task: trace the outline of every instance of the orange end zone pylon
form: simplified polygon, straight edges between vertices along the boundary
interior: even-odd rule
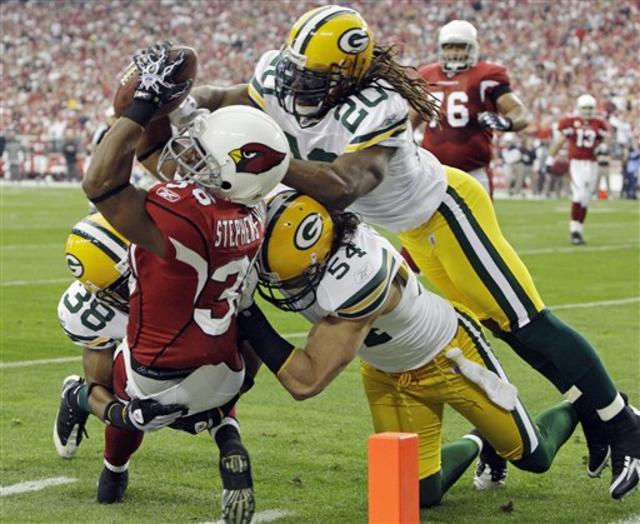
[[[368,447],[368,498],[369,524],[419,524],[420,519],[419,504],[418,435],[413,433],[397,433],[387,432],[369,436]]]

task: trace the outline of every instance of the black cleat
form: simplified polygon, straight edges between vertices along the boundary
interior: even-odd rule
[[[495,450],[487,440],[475,429],[472,433],[481,438],[483,443],[474,477],[474,485],[476,489],[481,490],[497,489],[505,486],[507,474],[507,461],[498,455]]]
[[[572,232],[570,237],[571,243],[571,244],[576,245],[582,245],[586,244],[586,242],[582,236],[582,234],[578,232]]]
[[[82,413],[77,406],[77,402],[71,397],[77,393],[77,389],[84,384],[84,379],[77,375],[70,375],[64,379],[60,403],[53,428],[53,439],[56,450],[60,457],[69,459],[74,456],[86,432],[85,425],[88,417],[88,413]]]
[[[584,433],[588,451],[587,473],[589,477],[594,478],[599,477],[602,471],[608,463],[611,453],[605,425],[593,409],[580,413],[580,423]]]
[[[617,415],[606,425],[611,448],[612,480],[609,491],[612,498],[619,500],[640,487],[640,417],[634,409],[626,405],[622,412]]]
[[[99,477],[97,491],[97,501],[102,504],[121,503],[128,485],[128,469],[120,473],[113,472],[106,467],[105,466]]]
[[[223,486],[222,501],[222,511],[225,524],[250,524],[255,510],[255,503],[249,455],[246,449],[239,440],[232,440],[225,445],[221,451],[219,466]]]

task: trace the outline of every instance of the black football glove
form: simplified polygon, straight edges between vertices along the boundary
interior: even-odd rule
[[[171,48],[171,41],[165,41],[138,51],[133,59],[139,74],[139,82],[134,95],[134,100],[125,111],[123,115],[143,126],[149,122],[155,111],[182,95],[191,88],[192,80],[176,83],[173,78],[185,59],[184,52],[180,52],[174,60],[169,60],[169,52]]]
[[[499,131],[509,131],[513,129],[513,123],[510,118],[506,117],[494,112],[483,112],[479,113],[477,119],[480,126],[484,128],[488,128]]]
[[[136,399],[132,400],[127,404],[117,401],[113,401],[107,406],[104,417],[105,422],[124,429],[142,431],[155,431],[171,424],[177,419],[188,412],[188,408],[184,405],[180,404],[164,404],[152,399]]]
[[[221,407],[198,413],[188,416],[179,418],[169,425],[171,428],[187,432],[191,434],[197,434],[205,430],[211,429],[219,425],[224,417],[228,416],[240,396],[236,395],[227,403]]]

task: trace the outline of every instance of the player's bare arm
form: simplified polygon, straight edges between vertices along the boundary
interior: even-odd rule
[[[392,311],[400,301],[402,293],[400,284],[396,279],[382,308],[369,316],[355,320],[327,317],[315,324],[310,332],[304,349],[296,348],[278,335],[254,303],[250,309],[239,316],[240,335],[246,337],[270,370],[275,373],[279,381],[296,400],[303,400],[320,394],[344,368],[352,361],[378,317]]]
[[[560,134],[559,134],[557,138],[555,138],[552,144],[549,149],[548,158],[551,158],[555,157],[562,147],[566,141],[566,137],[564,135]]]
[[[197,86],[193,88],[190,95],[196,102],[196,107],[206,108],[211,111],[230,105],[246,105],[255,107],[255,105],[251,100],[248,93],[248,84],[239,84],[229,87],[219,87],[208,85]]]
[[[532,116],[524,104],[516,94],[512,92],[509,92],[502,95],[497,99],[496,104],[499,114],[509,119],[512,123],[512,130],[517,132],[527,127],[531,122]]]
[[[159,230],[146,212],[144,204],[145,195],[131,186],[130,179],[135,148],[144,132],[144,128],[150,123],[158,110],[179,98],[186,95],[191,86],[191,79],[177,84],[173,80],[180,64],[184,60],[183,55],[169,60],[170,42],[163,42],[139,52],[133,58],[138,70],[139,78],[132,100],[124,111],[124,116],[120,117],[98,147],[94,158],[82,185],[86,194],[106,219],[113,226],[132,242],[139,245],[160,256],[165,256],[165,247],[164,240]]]
[[[370,192],[382,182],[385,174],[387,165],[396,148],[382,146],[373,146],[363,150],[342,155],[332,162],[292,160],[283,182],[296,190],[309,195],[331,208],[338,209],[344,209],[354,202],[357,198]]]
[[[120,117],[108,134],[98,146],[89,168],[82,182],[82,186],[88,198],[94,202],[98,210],[112,226],[132,242],[142,246],[163,257],[165,247],[162,235],[144,209],[145,193],[130,185],[130,180],[136,145],[144,130],[142,126],[125,117]]]

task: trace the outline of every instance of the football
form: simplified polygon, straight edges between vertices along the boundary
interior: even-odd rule
[[[114,110],[117,117],[121,116],[126,108],[133,100],[134,94],[138,85],[139,77],[135,64],[132,61],[120,74],[118,78],[118,87],[115,94],[113,104]],[[197,77],[198,60],[196,51],[192,48],[184,46],[173,46],[169,52],[169,59],[171,60],[176,58],[180,52],[184,52],[184,61],[180,66],[176,74],[175,81],[180,83],[191,79],[194,85]],[[165,116],[178,107],[183,100],[188,96],[189,90],[185,93],[157,111],[152,120]]]

